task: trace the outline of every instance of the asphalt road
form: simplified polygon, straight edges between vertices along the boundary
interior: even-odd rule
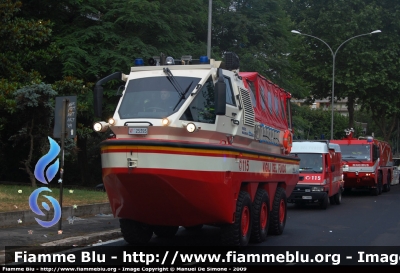
[[[367,249],[378,250],[382,253],[393,253],[393,264],[400,264],[400,186],[391,187],[391,191],[378,196],[371,196],[367,191],[354,191],[342,196],[342,205],[329,205],[326,210],[321,210],[317,204],[304,206],[288,205],[288,216],[284,233],[279,236],[269,236],[265,242],[240,250],[236,253],[233,248],[220,250],[220,228],[205,226],[201,230],[191,231],[180,228],[175,237],[170,239],[153,237],[150,242],[148,247],[131,247],[122,239],[106,242],[100,245],[71,250],[67,252],[77,256],[77,265],[96,266],[136,266],[131,253],[151,253],[146,258],[159,259],[159,263],[168,254],[166,265],[179,266],[171,261],[174,254],[185,252],[210,253],[224,253],[224,260],[220,263],[214,263],[213,266],[232,266],[229,270],[240,271],[239,266],[254,265],[259,267],[268,263],[246,263],[228,262],[226,253],[231,252],[238,254],[249,253],[279,253],[292,252],[309,253],[311,258],[320,258],[327,253],[330,258],[326,260],[325,265],[340,264],[353,261],[352,265],[368,265],[360,262],[358,251]],[[388,265],[390,261],[380,256],[376,265]],[[201,263],[185,263],[181,261],[181,265],[189,266],[194,265],[201,265]],[[87,255],[88,262],[82,263],[82,255]],[[282,265],[291,265],[294,264],[286,259]],[[354,258],[350,261],[346,260],[349,252]],[[70,263],[57,263],[61,266],[73,265]],[[379,246],[382,248],[367,248]]]

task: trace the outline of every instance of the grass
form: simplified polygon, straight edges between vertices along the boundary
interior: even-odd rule
[[[7,185],[0,185],[0,212],[8,212],[17,211],[30,210],[29,201],[30,196],[35,189],[29,186]],[[97,203],[105,203],[109,202],[106,192],[92,190],[72,189],[67,187],[63,189],[63,195],[62,206],[65,207],[76,205],[83,205]],[[43,201],[51,207],[51,202],[43,195],[51,196],[60,202],[60,192],[59,187],[54,187],[49,191],[42,191],[39,195],[37,203],[40,208]],[[42,185],[45,187],[48,185]]]

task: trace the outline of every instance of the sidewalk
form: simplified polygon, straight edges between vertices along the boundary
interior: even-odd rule
[[[84,246],[121,237],[119,224],[119,220],[113,217],[110,210],[104,209],[105,204],[86,205],[85,210],[81,209],[81,215],[77,216],[72,216],[65,214],[63,208],[62,234],[58,234],[59,223],[49,228],[45,228],[41,226],[32,218],[34,222],[30,221],[31,216],[25,218],[25,222],[30,224],[24,224],[23,221],[20,225],[16,220],[14,225],[10,227],[4,227],[0,228],[0,264],[3,264],[5,259],[4,252],[4,247],[25,246],[36,246],[40,247],[49,246]],[[16,212],[1,216],[10,222],[10,219],[21,216],[21,212]],[[99,213],[99,207],[103,212]],[[95,215],[93,212],[97,212]]]

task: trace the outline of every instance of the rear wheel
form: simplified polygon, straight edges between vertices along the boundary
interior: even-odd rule
[[[154,232],[158,237],[165,238],[169,238],[175,236],[175,235],[179,228],[179,226],[155,226],[154,228]]]
[[[269,222],[270,207],[269,206],[269,197],[267,192],[263,189],[259,189],[256,194],[255,199],[253,203],[253,219],[251,237],[251,242],[259,243],[265,241],[267,237]]]
[[[284,189],[280,187],[278,187],[275,194],[270,219],[270,224],[268,232],[269,234],[278,235],[282,234],[285,226],[287,215],[287,199],[286,194]]]
[[[144,244],[148,243],[151,238],[152,238],[153,232],[152,226],[142,223],[129,219],[119,219],[120,223],[121,231],[123,238],[130,244]]]
[[[237,200],[235,216],[235,220],[233,224],[225,225],[227,226],[222,227],[222,242],[224,245],[235,246],[246,246],[249,242],[251,234],[252,226],[252,206],[251,199],[248,193],[244,191],[241,191]]]

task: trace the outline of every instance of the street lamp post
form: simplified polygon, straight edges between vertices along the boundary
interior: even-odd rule
[[[348,39],[341,44],[339,46],[334,53],[332,49],[326,42],[319,38],[311,35],[301,33],[301,32],[294,30],[290,31],[295,34],[297,34],[314,38],[319,40],[325,44],[328,47],[332,54],[333,60],[332,79],[332,89],[331,118],[331,139],[333,139],[333,132],[334,112],[334,88],[335,68],[335,61],[336,55],[338,51],[341,47],[343,45],[347,42],[355,38],[363,36],[370,35],[381,32],[381,30],[376,30],[369,33],[367,33],[355,36]]]

